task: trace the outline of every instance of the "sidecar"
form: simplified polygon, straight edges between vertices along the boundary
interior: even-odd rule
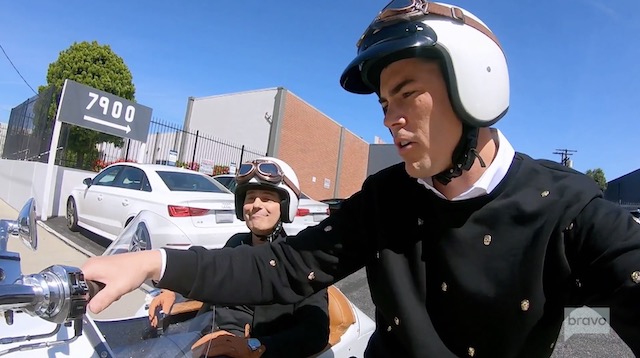
[[[95,320],[96,325],[117,356],[139,356],[150,351],[165,352],[176,350],[171,356],[175,357],[174,353],[190,356],[190,346],[201,337],[205,328],[213,326],[212,314],[202,308],[202,304],[196,301],[178,300],[169,315],[163,315],[157,329],[150,326],[148,318],[149,304],[159,290],[150,290],[140,308],[133,316],[127,319]],[[329,301],[330,335],[327,348],[317,356],[322,358],[337,357],[361,357],[375,328],[375,323],[359,309],[334,285],[328,288]],[[157,235],[183,235],[178,227],[161,217],[149,211],[142,211],[105,251],[103,255],[109,255],[138,250],[140,245],[135,244],[142,241],[150,241]]]
[[[170,316],[166,315],[160,322],[157,329],[150,326],[148,318],[148,304],[141,308],[135,316],[127,319],[95,320],[96,325],[116,357],[160,356],[165,353],[167,357],[191,357],[190,349],[193,343],[203,335],[202,327],[210,327],[212,315],[200,309],[202,306],[191,301],[176,302]],[[374,322],[348,300],[341,291],[332,285],[329,289],[330,336],[326,349],[314,357],[323,358],[362,357],[370,336],[375,328]]]

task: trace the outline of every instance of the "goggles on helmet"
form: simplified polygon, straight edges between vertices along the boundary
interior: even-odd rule
[[[238,184],[246,183],[256,175],[259,179],[275,185],[283,183],[291,189],[299,199],[300,195],[300,190],[284,173],[281,168],[277,163],[270,161],[255,161],[241,164],[236,175],[236,180]]]
[[[435,32],[422,23],[416,24],[420,19],[427,15],[437,15],[449,18],[470,26],[481,32],[493,40],[496,44],[500,45],[494,34],[484,25],[470,17],[466,17],[460,8],[448,6],[430,2],[426,0],[392,0],[389,4],[382,9],[362,35],[356,45],[359,53],[373,45],[388,40],[404,37],[426,30],[425,35],[430,41],[426,44],[433,46],[437,40]],[[391,26],[399,23],[410,23],[409,26]],[[387,27],[389,31],[382,31]],[[425,45],[425,43],[420,43],[420,45]]]

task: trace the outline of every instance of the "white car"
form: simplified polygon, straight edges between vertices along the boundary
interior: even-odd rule
[[[68,228],[75,232],[80,227],[111,240],[115,239],[129,222],[142,210],[152,211],[168,219],[182,229],[191,242],[187,242],[184,238],[175,239],[165,237],[152,243],[143,239],[135,243],[142,249],[149,249],[159,247],[186,248],[193,245],[215,248],[222,247],[232,235],[241,232],[248,232],[246,225],[235,217],[233,193],[206,175],[190,170],[163,165],[127,163],[116,163],[105,168],[93,178],[85,178],[82,185],[74,188],[68,197],[66,215]]]
[[[298,228],[303,228],[316,225],[329,216],[329,205],[312,199],[303,193],[301,193],[299,204],[295,219],[291,224],[291,227]],[[227,174],[217,175],[212,177],[219,182],[232,192],[234,192],[237,185],[234,175]],[[294,233],[287,230],[288,233],[293,235]]]

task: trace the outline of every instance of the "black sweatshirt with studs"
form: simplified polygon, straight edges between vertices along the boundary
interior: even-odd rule
[[[372,300],[376,306],[376,329],[369,341],[366,357],[550,357],[568,308],[585,306],[606,308],[610,325],[636,355],[640,355],[640,227],[628,212],[602,198],[602,193],[593,179],[555,162],[534,159],[517,152],[507,175],[490,194],[468,200],[450,201],[442,199],[407,175],[403,164],[395,165],[369,177],[359,192],[343,202],[341,209],[321,223],[285,240],[255,248],[167,250],[167,267],[159,285],[195,299],[221,304],[294,303],[366,266]]]

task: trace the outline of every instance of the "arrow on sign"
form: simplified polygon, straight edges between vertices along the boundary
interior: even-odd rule
[[[116,124],[103,120],[86,115],[84,115],[84,120],[85,120],[113,128],[125,131],[127,134],[131,131],[130,125],[124,126]]]

